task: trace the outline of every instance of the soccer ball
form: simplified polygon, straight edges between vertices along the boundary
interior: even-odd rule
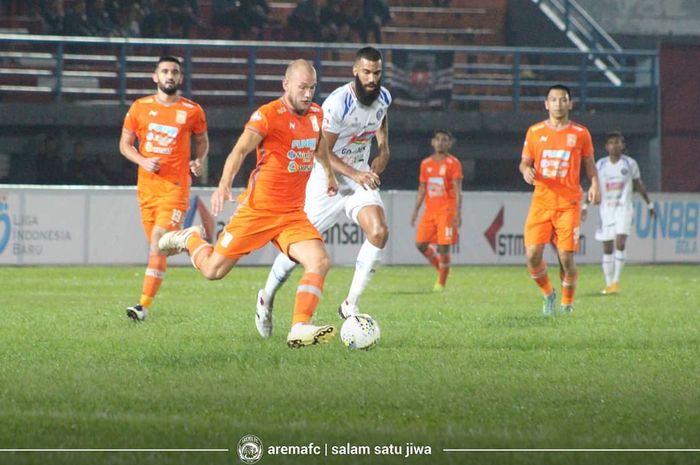
[[[359,314],[348,317],[342,325],[340,333],[341,339],[345,346],[351,349],[357,349],[368,350],[374,347],[378,342],[380,338],[380,328],[376,321],[368,314]]]

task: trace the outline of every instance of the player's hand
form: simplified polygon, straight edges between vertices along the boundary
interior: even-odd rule
[[[226,202],[235,201],[232,195],[229,187],[225,187],[219,186],[212,194],[211,199],[211,203],[212,213],[215,217],[222,212],[225,206]]]
[[[383,173],[386,168],[388,164],[388,156],[383,156],[379,155],[373,160],[371,164],[371,171],[378,176]]]
[[[587,194],[588,203],[596,205],[600,203],[600,192],[597,186],[598,185],[591,185],[591,186],[588,191]]]
[[[587,216],[588,209],[586,208],[582,208],[581,213],[581,220],[582,222],[586,220]]]
[[[655,208],[653,203],[650,203],[648,209],[649,214],[650,218],[654,219],[656,217],[656,213]]]
[[[335,178],[335,174],[331,173],[331,174],[327,179],[327,195],[331,197],[336,195],[338,192],[338,182],[336,176]]]
[[[461,227],[462,223],[461,215],[457,215],[454,219],[453,226],[457,229],[459,229]]]
[[[415,210],[412,214],[411,218],[410,223],[412,227],[415,227],[415,225],[417,217],[417,213]]]
[[[361,186],[366,190],[375,190],[380,186],[381,182],[378,175],[371,171],[356,171],[352,178],[355,182]]]
[[[193,175],[197,177],[201,176],[203,169],[201,161],[198,159],[194,159],[189,162],[190,171],[191,171]]]
[[[157,173],[160,169],[160,157],[144,157],[144,158],[140,165],[144,170],[148,172]]]
[[[534,166],[531,166],[527,168],[523,174],[523,179],[524,179],[526,183],[531,185],[534,183],[535,177],[535,170]]]

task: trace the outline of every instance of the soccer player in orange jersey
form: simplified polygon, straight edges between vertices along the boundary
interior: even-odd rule
[[[149,243],[149,259],[144,278],[142,294],[138,304],[127,308],[127,314],[133,321],[141,321],[145,319],[163,279],[166,269],[166,254],[159,250],[158,242],[165,232],[179,229],[188,207],[191,180],[190,173],[199,176],[209,149],[206,118],[203,109],[196,103],[179,95],[178,91],[183,81],[182,65],[177,57],[165,56],[159,59],[152,78],[157,87],[156,94],[138,99],[133,103],[125,117],[119,147],[122,155],[139,166],[137,192],[144,230]],[[194,140],[196,158],[191,161],[191,139]],[[138,150],[134,145],[136,138],[139,143]]]
[[[431,144],[435,152],[423,160],[420,168],[419,185],[415,205],[411,219],[411,225],[415,226],[417,217],[424,200],[426,207],[416,232],[416,245],[418,249],[438,271],[438,279],[433,288],[435,292],[443,291],[448,277],[451,259],[450,248],[458,239],[458,231],[461,225],[461,192],[463,175],[461,161],[449,153],[454,141],[452,134],[448,130],[439,129],[434,132]],[[437,250],[431,245],[437,243]]]
[[[524,240],[526,251],[528,271],[539,287],[544,297],[543,314],[547,316],[555,316],[556,293],[549,279],[543,256],[544,247],[555,236],[556,248],[563,272],[560,312],[565,314],[573,311],[577,275],[574,254],[578,249],[581,218],[582,189],[580,183],[580,170],[583,165],[591,184],[587,194],[588,201],[597,204],[600,199],[599,183],[594,158],[594,151],[590,133],[585,127],[569,120],[572,103],[570,90],[564,85],[553,85],[546,93],[545,107],[548,111],[549,118],[530,127],[527,132],[519,169],[525,181],[535,187],[529,212],[525,223]]]
[[[305,189],[315,158],[321,163],[326,174],[328,195],[335,195],[339,186],[330,165],[327,144],[321,133],[323,114],[321,107],[312,102],[316,87],[316,71],[308,61],[299,59],[289,64],[283,82],[284,96],[261,107],[253,113],[226,161],[218,188],[212,195],[211,204],[214,216],[221,212],[226,201],[233,200],[230,189],[232,181],[247,155],[257,148],[257,164],[249,179],[247,189],[239,196],[237,209],[214,247],[202,239],[201,227],[193,227],[163,235],[159,247],[165,252],[188,251],[193,264],[206,279],[215,280],[223,278],[243,256],[271,242],[281,251],[304,267],[304,272],[297,289],[291,329],[287,338],[288,346],[294,348],[325,342],[335,335],[335,328],[330,325],[317,326],[310,323],[320,298],[330,261],[321,236],[304,212]]]

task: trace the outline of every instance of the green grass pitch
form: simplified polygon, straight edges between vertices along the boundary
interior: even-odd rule
[[[261,439],[264,447],[315,444],[324,448],[367,445],[372,453],[358,455],[263,455],[260,464],[472,464],[476,465],[541,464],[700,464],[698,451],[490,451],[446,452],[442,449],[700,449],[700,269],[696,266],[626,266],[620,296],[599,296],[603,280],[599,266],[580,266],[575,314],[550,320],[541,317],[541,298],[523,267],[453,267],[445,293],[431,293],[435,272],[427,267],[380,267],[361,302],[361,308],[378,319],[383,337],[375,351],[349,351],[336,339],[329,344],[291,351],[285,344],[298,270],[276,299],[273,338],[264,341],[256,333],[253,322],[255,293],[264,282],[267,268],[238,268],[220,282],[207,282],[191,268],[170,268],[147,322],[136,325],[125,317],[125,307],[136,302],[144,267],[2,267],[0,275],[0,449],[230,449],[225,451],[0,452],[0,464],[241,464],[235,449],[240,438],[252,433]],[[339,324],[336,307],[345,295],[353,271],[347,268],[332,268],[315,321]],[[407,444],[431,447],[432,455],[406,455]],[[398,454],[376,454],[390,444]]]

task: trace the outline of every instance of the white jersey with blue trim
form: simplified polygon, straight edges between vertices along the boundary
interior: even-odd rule
[[[369,163],[371,144],[385,117],[392,100],[391,93],[385,88],[381,86],[379,95],[373,103],[367,106],[359,103],[351,82],[338,88],[327,97],[322,105],[324,116],[322,130],[339,135],[332,151],[349,165],[358,170],[369,171]],[[317,161],[311,176],[325,176],[323,169]],[[354,183],[343,175],[337,175],[339,183],[347,186]]]
[[[640,172],[637,162],[632,158],[623,154],[620,159],[614,164],[609,157],[605,157],[599,160],[596,164],[598,174],[601,193],[601,203],[600,207],[602,210],[609,209],[623,208],[628,209],[632,208],[633,186],[633,181],[640,178]]]

